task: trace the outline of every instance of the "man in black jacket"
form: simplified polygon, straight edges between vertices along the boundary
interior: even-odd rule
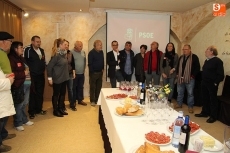
[[[35,118],[35,114],[40,114],[42,115],[47,114],[45,113],[47,112],[42,110],[43,102],[43,97],[45,81],[44,74],[45,68],[46,66],[44,49],[40,48],[41,42],[41,40],[39,36],[33,36],[31,39],[31,45],[25,47],[24,56],[29,68],[31,79],[31,89],[30,96],[28,113],[29,113],[31,119]]]
[[[200,71],[200,65],[199,61],[198,56],[192,53],[191,50],[191,46],[187,44],[183,46],[183,55],[181,55],[178,61],[178,65],[176,69],[177,75],[177,90],[178,94],[177,99],[177,103],[175,107],[176,108],[182,108],[182,106],[184,95],[185,88],[187,89],[188,97],[187,96],[187,101],[188,109],[189,113],[193,113],[194,97],[193,92],[195,84],[195,78]]]
[[[200,114],[195,114],[196,117],[206,117],[210,116],[210,118],[205,122],[210,123],[212,123],[216,121],[218,116],[218,103],[217,96],[218,86],[221,81],[223,81],[224,77],[224,69],[222,60],[215,56],[219,55],[218,54],[216,47],[212,46],[209,46],[205,52],[205,55],[207,58],[204,63],[203,67],[202,78],[201,89],[202,87],[202,97],[203,105],[202,110]]]
[[[131,50],[132,44],[130,41],[128,41],[125,43],[125,47],[124,50],[120,51],[120,53],[118,57],[119,61],[120,60],[119,64],[121,72],[125,81],[131,81],[132,76],[133,72],[133,66],[134,52]]]
[[[94,43],[94,48],[89,52],[88,57],[89,76],[90,84],[90,100],[91,106],[95,106],[98,100],[99,96],[102,86],[102,82],[104,67],[104,54],[102,48],[102,42],[99,40],[95,40]]]
[[[107,55],[106,60],[109,67],[108,70],[108,76],[110,79],[110,81],[112,88],[116,88],[116,82],[120,82],[124,80],[120,70],[119,64],[120,60],[118,59],[119,53],[120,55],[118,48],[118,43],[115,39],[114,41],[112,41],[111,45],[113,50],[107,53]]]

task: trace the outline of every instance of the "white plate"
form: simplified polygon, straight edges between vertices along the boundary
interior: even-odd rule
[[[192,133],[190,132],[191,137],[193,135],[194,135],[200,131],[200,127],[199,129]],[[168,128],[173,124],[169,124],[171,125],[167,125],[167,130],[171,133],[173,132]],[[197,124],[197,123],[196,122],[196,124]]]
[[[223,149],[223,144],[219,142],[219,141],[212,137],[215,141],[215,146],[213,148],[207,147],[203,147],[203,149],[207,151],[211,151],[214,152],[219,151]],[[192,137],[190,141],[191,141],[192,145],[194,145],[194,141],[197,139],[200,139],[200,136],[195,136],[197,137]]]
[[[151,144],[158,145],[159,146],[163,146],[171,144],[172,138],[169,139],[171,140],[167,143],[163,144],[154,143],[150,141],[145,138],[145,141]]]
[[[140,115],[135,116],[131,116],[121,115],[117,114],[116,110],[114,113],[116,116],[127,118],[132,118],[141,117],[145,115],[144,113]]]
[[[129,104],[133,105],[137,103],[138,102],[134,100],[132,99],[131,98],[131,103]],[[123,100],[120,100],[120,104],[124,105],[125,103],[125,99],[121,99]]]

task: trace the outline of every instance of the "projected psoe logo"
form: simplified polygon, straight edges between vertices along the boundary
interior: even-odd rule
[[[133,29],[129,28],[126,30],[126,33],[124,37],[125,39],[131,41],[133,38]]]
[[[213,16],[225,16],[226,14],[226,5],[224,4],[217,3],[213,3]]]

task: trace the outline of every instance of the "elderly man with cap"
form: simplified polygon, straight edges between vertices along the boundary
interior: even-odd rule
[[[9,60],[7,56],[7,53],[10,48],[12,41],[12,40],[14,37],[8,33],[3,31],[0,31],[0,58],[1,56],[0,65],[0,73],[1,71],[0,78],[0,133],[1,131],[0,139],[0,152],[6,152],[11,150],[11,147],[6,145],[3,145],[2,142],[3,140],[10,139],[16,136],[15,134],[8,134],[8,132],[5,128],[6,122],[7,124],[8,116],[15,115],[15,109],[13,103],[12,96],[10,90],[11,85],[13,82],[14,76],[12,72]],[[7,77],[9,80],[6,80]]]

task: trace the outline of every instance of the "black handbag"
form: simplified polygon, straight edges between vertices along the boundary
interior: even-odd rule
[[[19,86],[21,87],[15,89],[11,89],[12,96],[14,103],[15,104],[19,104],[23,102],[24,100],[24,85]]]

